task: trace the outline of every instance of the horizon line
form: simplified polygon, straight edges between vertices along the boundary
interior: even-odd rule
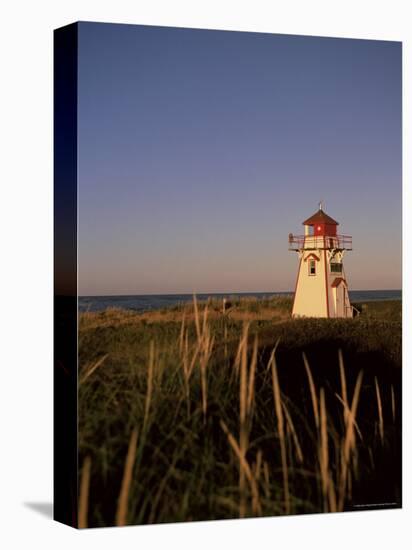
[[[285,291],[227,291],[229,292],[222,291],[188,292],[143,293],[101,294],[78,294],[78,298],[108,297],[144,296],[161,296],[202,295],[223,295],[246,294],[294,294],[294,290],[287,290]],[[348,292],[373,292],[396,291],[402,292],[402,288],[379,288],[377,289],[352,289]]]

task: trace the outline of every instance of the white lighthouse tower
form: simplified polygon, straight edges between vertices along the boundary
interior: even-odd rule
[[[345,250],[352,250],[352,236],[337,235],[338,223],[324,212],[320,202],[318,211],[304,222],[305,235],[289,235],[289,250],[297,251],[299,258],[299,266],[292,312],[292,317],[323,317],[330,318],[353,317],[353,308],[349,302],[348,287],[342,262]]]

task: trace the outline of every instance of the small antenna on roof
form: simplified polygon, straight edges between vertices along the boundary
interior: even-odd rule
[[[321,210],[322,212],[323,204],[321,200],[319,203],[319,210]]]

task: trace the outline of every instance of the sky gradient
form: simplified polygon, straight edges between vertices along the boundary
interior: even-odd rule
[[[314,213],[321,199],[326,212],[340,223],[338,233],[353,235],[354,250],[345,256],[344,263],[350,290],[401,288],[401,89],[401,42],[325,38],[109,24],[80,23],[79,28],[78,105],[79,295],[149,294],[207,292],[289,291],[294,288],[298,264],[297,254],[288,251],[288,233],[303,234],[302,221]]]

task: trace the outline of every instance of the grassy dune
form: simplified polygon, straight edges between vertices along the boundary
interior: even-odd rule
[[[362,315],[349,320],[290,319],[291,298],[280,298],[227,300],[224,312],[221,301],[180,305],[172,309],[143,313],[120,310],[80,314],[79,327],[79,439],[81,474],[79,520],[82,526],[136,524],[365,509],[384,503],[388,506],[401,505],[401,302],[373,302],[356,305]]]

